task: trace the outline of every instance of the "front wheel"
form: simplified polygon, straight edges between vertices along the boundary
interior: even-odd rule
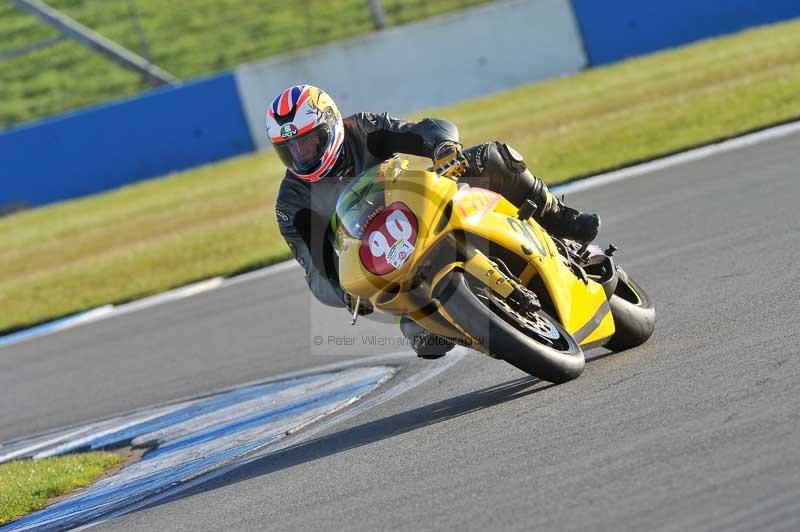
[[[622,270],[618,268],[618,282],[614,293],[610,299],[609,303],[615,326],[615,333],[605,345],[607,349],[617,352],[639,346],[649,339],[654,330],[656,317],[653,303],[642,287]]]
[[[472,338],[479,343],[481,350],[492,356],[506,361],[519,369],[544,380],[555,383],[562,383],[576,378],[583,372],[585,361],[581,347],[558,322],[542,311],[521,311],[511,302],[502,298],[473,277],[460,271],[453,271],[444,282],[444,289],[439,296],[439,300],[453,320]]]

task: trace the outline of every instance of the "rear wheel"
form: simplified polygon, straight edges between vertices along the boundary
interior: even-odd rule
[[[514,303],[504,299],[468,274],[454,270],[444,282],[444,289],[438,297],[447,312],[466,333],[480,344],[479,349],[492,356],[504,360],[525,372],[550,382],[561,383],[577,378],[582,372],[585,364],[583,353],[580,347],[558,322],[543,311],[520,310]]]
[[[609,304],[615,325],[615,333],[604,346],[613,351],[620,351],[639,346],[649,339],[655,329],[655,310],[651,299],[638,283],[628,276],[623,270],[619,269],[617,286],[613,295],[609,300]]]

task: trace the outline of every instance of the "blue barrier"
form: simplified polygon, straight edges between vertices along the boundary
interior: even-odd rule
[[[252,151],[254,147],[244,115],[233,75],[226,73],[174,87],[155,90],[138,97],[69,114],[9,130],[0,134],[0,207],[9,204],[39,205],[95,193],[138,181]]]
[[[738,31],[752,26],[771,23],[800,16],[800,0],[680,0],[658,1],[628,0],[573,0],[574,9],[584,40],[584,44],[592,65],[603,64],[717,35]]]
[[[234,74],[228,73],[170,88],[156,90],[135,98],[84,110],[0,132],[0,212],[19,204],[39,205],[86,195],[252,151],[259,137],[261,104],[277,89],[263,89],[279,77],[280,65],[297,62],[294,55],[270,61],[269,68],[256,66],[239,70],[240,81],[245,78],[243,70],[253,74],[239,85],[247,97],[242,101]],[[598,65],[748,27],[800,16],[800,0],[671,0],[667,2],[634,0],[554,0],[552,4],[513,2],[508,5],[517,10],[522,6],[545,10],[544,20],[559,13],[572,24],[571,1],[590,64]],[[374,36],[341,45],[329,45],[321,49],[327,53],[343,48],[341,60],[347,62],[353,50]],[[578,68],[585,63],[582,52],[568,60],[565,69]],[[548,33],[542,33],[547,44],[563,50],[564,46]],[[555,34],[577,41],[574,30]],[[297,77],[290,68],[284,75]],[[424,29],[431,23],[423,22],[418,25]],[[252,123],[249,131],[245,113]],[[370,46],[367,55],[376,51]]]

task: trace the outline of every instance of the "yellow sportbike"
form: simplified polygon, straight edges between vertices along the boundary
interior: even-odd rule
[[[518,209],[497,193],[460,184],[457,180],[434,172],[409,169],[409,162],[396,157],[354,178],[340,194],[332,221],[340,284],[354,299],[396,316],[407,316],[431,332],[507,362],[536,377],[558,384],[579,377],[585,365],[583,350],[600,345],[616,351],[640,345],[653,333],[656,311],[644,290],[613,262],[614,245],[605,250],[553,238],[530,217],[532,205]]]

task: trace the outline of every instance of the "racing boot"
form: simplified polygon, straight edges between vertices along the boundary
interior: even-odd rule
[[[600,218],[594,214],[585,214],[566,206],[555,198],[541,179],[532,174],[520,153],[506,144],[498,142],[488,142],[462,151],[467,163],[466,175],[460,179],[470,185],[489,189],[501,194],[513,204],[521,209],[520,216],[526,218],[531,216],[545,228],[552,236],[576,241],[580,243],[590,243],[597,235],[600,225]]]
[[[575,241],[584,244],[591,242],[597,237],[601,224],[601,220],[597,214],[586,214],[565,205],[548,192],[549,200],[534,216],[535,220],[554,237]]]
[[[424,359],[437,359],[442,357],[454,347],[454,343],[450,340],[430,332],[409,318],[401,317],[400,328],[402,333],[409,341],[417,356]]]

